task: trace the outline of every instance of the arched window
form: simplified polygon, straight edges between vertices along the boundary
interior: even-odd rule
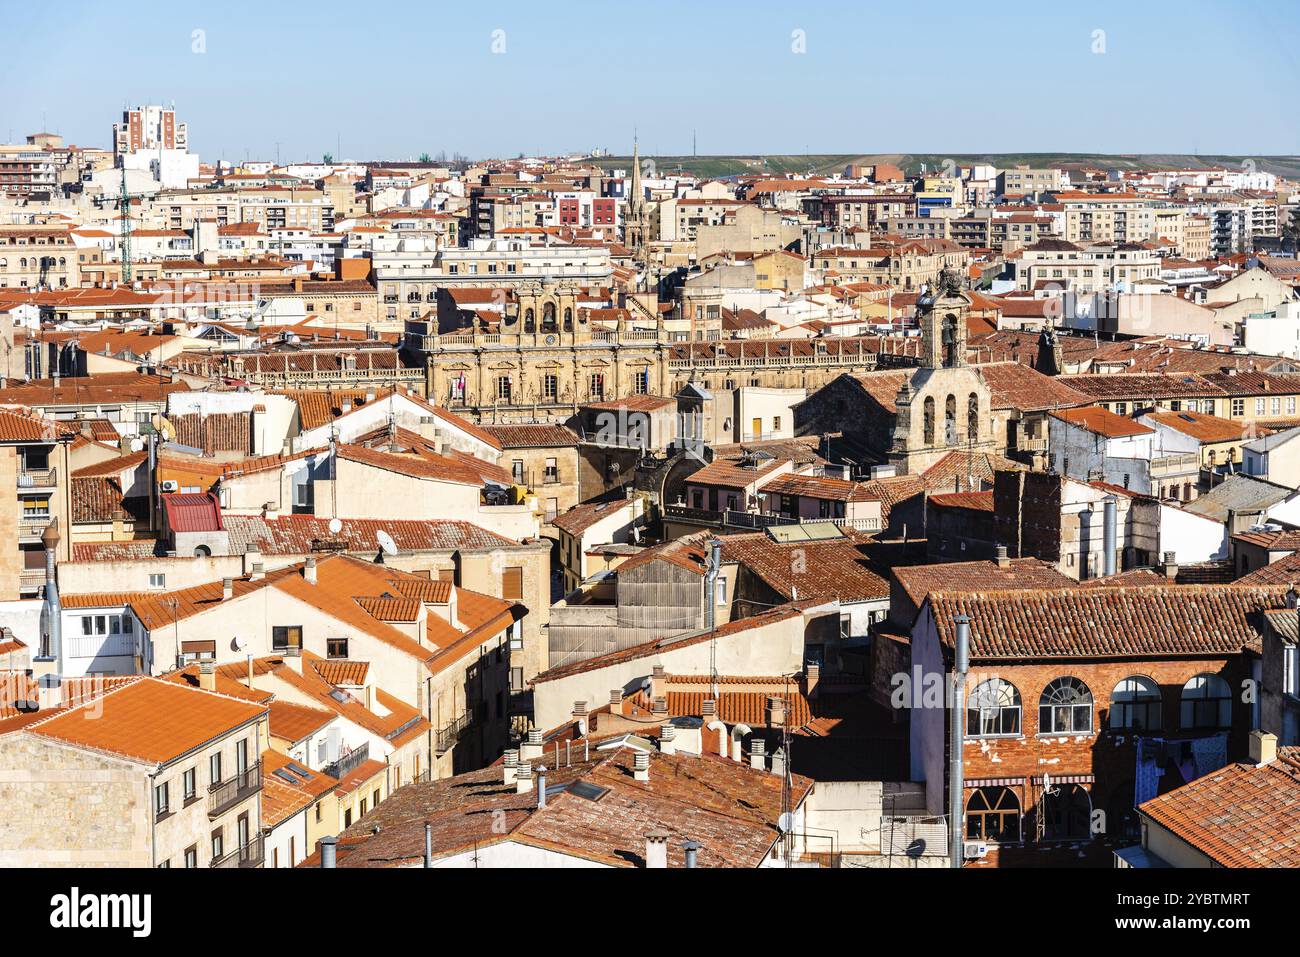
[[[199,558],[211,557],[211,551],[209,547],[205,545],[199,545],[194,548],[194,557]]]
[[[994,677],[978,685],[968,696],[966,734],[970,737],[982,737],[1002,735],[1018,735],[1021,731],[1021,698],[1014,685]]]
[[[968,395],[967,424],[967,436],[973,440],[978,438],[979,434],[979,400],[977,394],[973,392]]]
[[[563,314],[563,331],[572,331],[572,309],[566,307]]]
[[[1043,814],[1044,828],[1044,838],[1052,840],[1077,840],[1089,838],[1090,833],[1091,799],[1086,789],[1077,783],[1053,784],[1045,791],[1038,813]]]
[[[934,444],[935,438],[935,405],[933,397],[927,396],[924,401],[923,406],[923,441],[926,446],[930,446]]]
[[[1217,675],[1203,674],[1194,677],[1187,682],[1182,690],[1180,723],[1184,730],[1205,729],[1220,729],[1229,727],[1231,723],[1231,691],[1226,681]]]
[[[968,800],[966,809],[967,835],[968,839],[1010,843],[1018,842],[1021,838],[1021,813],[1019,798],[1009,787],[978,787]]]
[[[950,446],[957,444],[956,403],[955,395],[949,394],[946,399],[945,406],[945,443]]]
[[[535,328],[535,314],[533,308],[527,308],[524,313],[524,324],[526,332],[532,332]]]
[[[1153,680],[1144,676],[1131,676],[1123,679],[1116,685],[1112,693],[1109,720],[1111,729],[1150,730],[1161,728],[1161,695],[1158,687]]]
[[[546,330],[554,330],[556,323],[556,308],[554,302],[546,302],[543,306],[542,327]]]
[[[1054,680],[1045,688],[1040,700],[1039,733],[1052,734],[1083,734],[1092,732],[1092,719],[1093,701],[1091,693],[1085,684],[1077,678],[1066,676]]]
[[[942,338],[942,364],[946,367],[953,367],[958,365],[957,347],[958,343],[958,317],[952,314],[948,314],[943,321],[941,334]]]

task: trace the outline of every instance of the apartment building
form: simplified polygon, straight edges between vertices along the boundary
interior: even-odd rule
[[[0,597],[7,601],[37,594],[46,581],[46,547],[42,539],[52,522],[59,531],[55,557],[65,561],[70,555],[73,508],[69,449],[77,433],[62,429],[53,421],[0,409],[0,486],[9,489],[0,510],[0,538],[8,542],[0,562]]]
[[[1158,254],[1136,243],[1094,243],[1080,244],[1060,239],[1043,239],[1021,250],[1016,270],[1017,287],[1023,290],[1030,290],[1046,286],[1083,295],[1116,290],[1132,291],[1136,284],[1160,278],[1161,260]]]
[[[144,676],[112,685],[71,707],[43,709],[0,722],[0,792],[9,808],[24,810],[11,816],[0,838],[0,864],[12,867],[261,867],[264,859],[261,812],[262,778],[260,756],[267,740],[266,705]]]

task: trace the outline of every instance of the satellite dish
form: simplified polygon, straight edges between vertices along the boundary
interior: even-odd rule
[[[143,450],[144,446],[144,441],[138,438],[133,438],[130,443],[130,448],[132,452],[137,452]]]
[[[232,648],[236,651],[242,651],[246,649],[248,645],[247,639],[237,636],[232,639]]]
[[[794,816],[789,812],[783,812],[778,819],[778,831],[783,834],[790,832],[794,824]]]
[[[397,545],[389,534],[385,531],[381,529],[376,534],[377,541],[381,549],[385,554],[392,555],[396,555],[398,551]]]
[[[342,521],[337,517],[330,520],[328,524],[328,528],[331,534],[338,534],[342,528]]]

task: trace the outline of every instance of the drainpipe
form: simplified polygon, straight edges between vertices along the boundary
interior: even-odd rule
[[[961,868],[963,858],[964,828],[964,729],[966,675],[969,668],[969,617],[959,613],[954,619],[956,631],[953,683],[953,697],[950,710],[949,826],[950,864],[951,868]]]
[[[321,861],[321,867],[324,869],[336,869],[336,853],[337,837],[331,836],[327,836],[320,839]]]
[[[1103,572],[1106,577],[1116,574],[1117,516],[1117,501],[1114,495],[1108,495],[1103,501],[1104,515],[1103,540],[1104,555],[1103,560]]]
[[[423,864],[424,868],[431,868],[432,850],[432,845],[431,822],[426,820],[424,823],[425,831],[425,842]]]

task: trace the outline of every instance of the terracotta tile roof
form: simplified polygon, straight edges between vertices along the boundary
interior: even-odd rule
[[[1097,406],[1054,411],[1051,416],[1069,424],[1107,438],[1119,438],[1153,434],[1154,430],[1133,420]]]
[[[556,527],[576,537],[601,520],[619,514],[625,515],[625,520],[630,521],[633,513],[630,501],[626,499],[611,500],[582,503],[555,517],[552,524]]]
[[[971,617],[971,657],[978,660],[1099,657],[1158,658],[1182,655],[1231,656],[1259,646],[1259,612],[1282,605],[1284,588],[1246,588],[1238,585],[1202,585],[1194,586],[1132,587],[988,592],[937,591],[928,597],[944,645],[953,646],[953,617],[962,613]]]
[[[311,805],[337,787],[339,780],[320,771],[314,771],[292,760],[289,756],[270,750],[262,751],[261,759],[263,792],[261,798],[261,824],[264,832],[277,826]]]
[[[355,445],[340,445],[335,452],[340,459],[416,478],[468,485],[479,487],[484,483],[480,471],[446,455],[437,457],[386,452]]]
[[[272,701],[269,706],[269,721],[270,733],[274,736],[292,742],[299,741],[328,724],[335,716],[333,712],[287,701]]]
[[[641,394],[586,404],[584,408],[596,410],[638,412],[649,412],[664,408],[675,404],[676,400],[672,398],[647,394]]]
[[[270,555],[296,555],[312,553],[314,543],[338,542],[347,551],[370,557],[378,550],[376,533],[382,529],[392,536],[399,549],[406,551],[434,551],[466,549],[482,549],[517,546],[517,542],[467,522],[444,520],[397,520],[341,519],[342,527],[337,534],[329,532],[329,520],[306,515],[283,515],[274,519],[226,514],[223,521],[230,535],[232,550],[238,555],[254,545],[259,552]]]
[[[34,712],[19,712],[18,702],[40,700],[39,680],[27,670],[0,670],[0,719],[10,720],[21,717],[23,726],[50,717],[53,713],[96,700],[107,692],[141,679],[139,675],[123,676],[66,677],[62,680],[58,695],[58,703],[54,709],[45,709]],[[14,729],[13,725],[0,723],[0,733]]]
[[[484,431],[491,435],[505,448],[550,447],[576,447],[579,441],[578,435],[563,425],[541,424],[519,424],[517,425],[499,425],[483,426]]]
[[[868,536],[847,531],[842,538],[815,541],[775,542],[765,533],[730,535],[723,538],[723,562],[737,561],[786,600],[859,602],[886,598],[889,593],[888,583],[866,556],[865,548],[873,540]]]
[[[728,459],[719,458],[686,477],[686,482],[697,485],[711,485],[731,489],[741,489],[757,482],[764,476],[787,464],[787,460],[778,458],[757,460],[752,468],[740,464],[743,460],[739,458]]]
[[[349,794],[369,782],[378,775],[385,773],[387,768],[386,763],[376,758],[371,758],[350,771],[339,780],[335,791],[340,796]]]
[[[1139,374],[1094,374],[1069,376],[1069,382],[1073,388],[1089,397],[1093,401],[1152,401],[1158,399],[1196,397],[1220,397],[1226,394],[1222,388],[1195,374],[1173,375],[1143,373]]]
[[[74,479],[79,478],[104,477],[117,476],[127,472],[135,470],[146,463],[148,456],[146,450],[117,456],[74,470],[71,474]]]
[[[933,494],[928,500],[930,504],[942,508],[959,508],[992,513],[994,509],[993,490],[964,492]]]
[[[1231,764],[1139,806],[1139,813],[1170,831],[1222,867],[1300,867],[1300,789],[1300,747],[1280,747],[1275,761],[1261,767],[1246,763]]]
[[[220,505],[217,495],[210,493],[166,493],[161,496],[161,502],[167,519],[168,527],[174,532],[212,532],[224,530]]]
[[[439,857],[501,841],[528,845],[618,867],[644,866],[645,833],[654,826],[668,832],[669,867],[684,866],[681,846],[688,837],[699,842],[698,867],[759,867],[780,835],[776,825],[782,806],[781,777],[743,764],[710,756],[650,752],[649,781],[639,782],[632,779],[633,750],[626,745],[593,754],[591,760],[547,771],[547,807],[538,810],[536,792],[521,794],[501,784],[502,769],[495,767],[401,788],[341,835],[337,853],[338,867],[390,867],[419,860],[424,850],[426,820],[430,824],[434,854]],[[812,788],[812,780],[795,774],[792,781],[793,804],[801,805]],[[579,781],[593,787],[594,800],[569,789]],[[314,866],[310,857],[302,866]]]
[[[975,367],[990,389],[993,408],[1038,411],[1082,405],[1090,400],[1071,386],[1073,379],[1048,376],[1018,362],[996,362],[983,364]]]
[[[160,541],[147,539],[120,542],[103,541],[99,542],[72,542],[72,562],[103,562],[134,561],[144,559],[165,557],[165,549]]]
[[[1236,583],[1243,586],[1267,586],[1276,585],[1287,586],[1300,581],[1300,553],[1283,557],[1238,579]]]
[[[179,444],[200,449],[206,454],[221,452],[239,452],[247,455],[252,449],[251,416],[248,412],[220,412],[200,413],[196,412],[170,416],[168,420],[175,428],[176,440]]]
[[[172,682],[147,677],[108,692],[95,705],[96,714],[92,716],[83,705],[27,727],[26,732],[152,764],[163,765],[266,714],[267,707],[223,695],[197,690]],[[167,721],[159,720],[159,715],[167,715]]]
[[[1074,582],[1050,564],[1035,558],[1019,558],[1010,560],[1004,568],[991,560],[892,567],[891,574],[910,600],[914,614],[931,592],[972,591],[988,592],[1036,588],[1053,589],[1072,586]]]
[[[0,409],[0,443],[55,442],[61,432],[53,422],[27,413],[6,409]]]
[[[1300,529],[1281,529],[1273,531],[1265,530],[1240,533],[1232,535],[1233,540],[1245,542],[1272,551],[1287,551],[1294,552],[1300,549]]]
[[[335,687],[347,686],[364,687],[369,676],[369,662],[350,659],[325,659],[313,657],[308,660],[308,665],[325,681]]]
[[[144,496],[123,497],[121,482],[116,478],[93,478],[73,478],[69,484],[72,511],[71,522],[88,524],[112,522],[116,513],[121,512],[124,518],[135,521],[147,521],[149,508],[148,498]]]
[[[624,573],[658,560],[668,561],[695,574],[704,575],[707,556],[707,540],[711,537],[707,532],[680,538],[647,548],[628,559],[619,566],[619,570]]]
[[[927,469],[920,477],[926,489],[934,494],[962,491],[976,491],[993,484],[996,471],[1025,470],[1025,465],[993,453],[977,452],[972,453],[964,450],[955,450],[946,454]]]
[[[861,483],[830,477],[806,475],[798,475],[790,473],[782,475],[762,485],[761,492],[815,498],[823,500],[848,502],[868,500]]]
[[[1240,441],[1246,438],[1245,429],[1242,423],[1203,413],[1183,411],[1178,412],[1166,411],[1155,411],[1142,416],[1147,420],[1167,427],[1205,443]]]
[[[353,599],[370,615],[380,621],[391,622],[418,622],[421,612],[421,602],[411,598],[384,596],[366,596]]]
[[[271,693],[247,686],[246,671],[239,681],[218,672],[214,676],[214,689],[217,693],[259,704],[269,705],[274,697]],[[191,664],[182,669],[177,669],[158,676],[164,680],[200,690],[200,669],[198,664]]]
[[[56,386],[53,380],[33,380],[23,384],[0,389],[0,405],[28,405],[34,408],[70,406],[74,405],[92,407],[109,404],[141,402],[164,403],[167,395],[175,392],[190,391],[190,387],[179,380],[174,381],[157,376],[131,372],[118,373],[101,373],[90,376],[61,378]]]

